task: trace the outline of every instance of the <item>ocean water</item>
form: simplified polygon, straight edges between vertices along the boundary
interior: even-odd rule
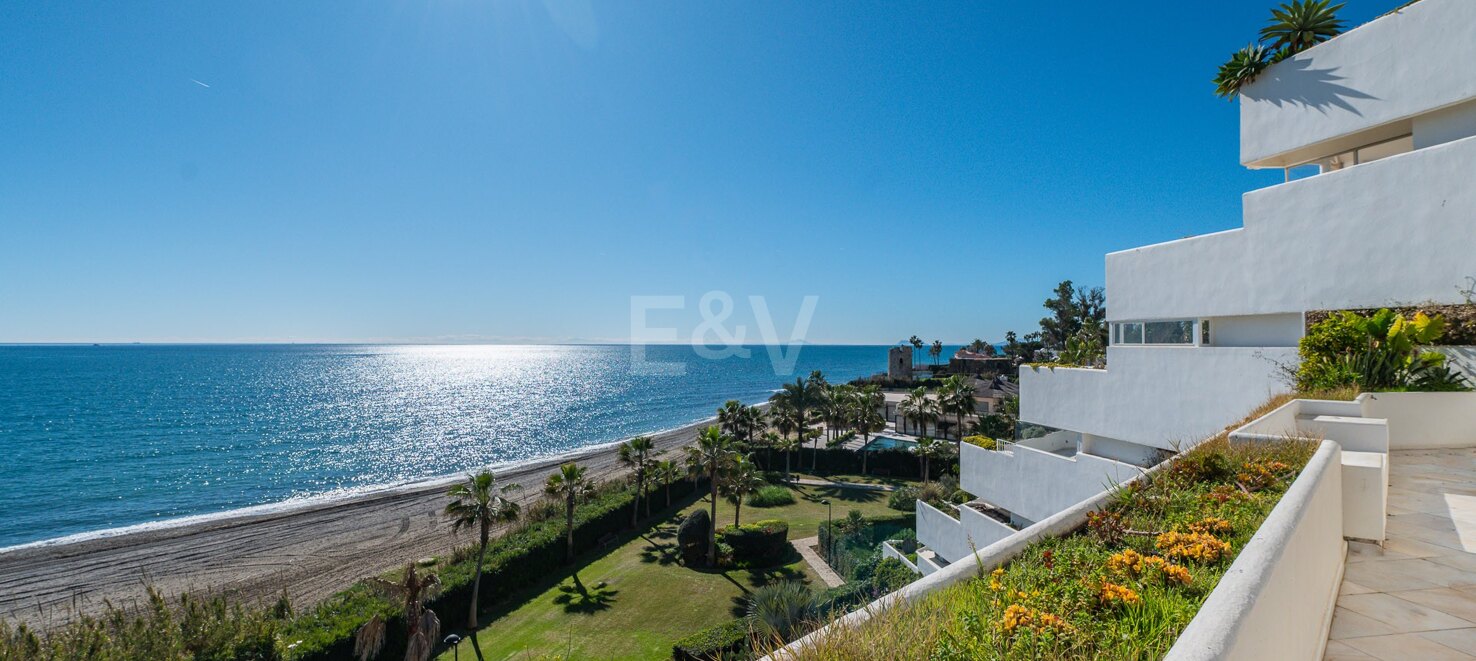
[[[791,372],[777,370],[766,347],[748,347],[749,357],[708,358],[685,346],[646,346],[644,361],[669,364],[667,369],[646,369],[634,361],[630,346],[351,346],[347,345],[143,346],[0,346],[0,547],[263,505],[351,493],[460,473],[470,468],[528,460],[687,424],[711,416],[723,401],[761,402],[784,383],[818,368],[834,383],[885,370],[886,347],[804,346]]]

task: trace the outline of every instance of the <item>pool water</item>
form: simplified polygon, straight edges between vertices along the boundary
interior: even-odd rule
[[[916,446],[916,442],[884,436],[876,436],[861,449],[865,451],[901,450],[906,451]]]

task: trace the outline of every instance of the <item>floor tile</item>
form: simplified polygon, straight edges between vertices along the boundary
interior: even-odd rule
[[[1393,628],[1376,620],[1348,610],[1341,607],[1336,607],[1329,635],[1329,640],[1342,640],[1356,637],[1384,635],[1395,633]]]
[[[1325,651],[1324,661],[1365,660],[1374,658],[1341,641],[1330,640]]]
[[[1408,591],[1392,593],[1392,596],[1469,621],[1476,622],[1476,591],[1466,591],[1450,588],[1438,588],[1426,590]]]
[[[1476,628],[1468,628],[1430,632],[1418,634],[1423,638],[1436,642],[1452,649],[1470,654],[1476,654]]]
[[[1419,634],[1401,634],[1399,635],[1377,636],[1350,639],[1345,642],[1358,650],[1380,659],[1388,661],[1469,661],[1475,657],[1462,653],[1442,644],[1423,637]]]

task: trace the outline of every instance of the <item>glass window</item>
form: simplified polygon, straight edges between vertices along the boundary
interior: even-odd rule
[[[1143,324],[1134,322],[1119,324],[1120,330],[1120,344],[1139,344],[1143,343]]]
[[[1169,321],[1150,322],[1144,323],[1144,344],[1194,344],[1194,322],[1190,320]]]
[[[1211,338],[1210,331],[1210,324],[1208,319],[1200,320],[1200,344],[1207,346],[1211,344],[1210,339]]]

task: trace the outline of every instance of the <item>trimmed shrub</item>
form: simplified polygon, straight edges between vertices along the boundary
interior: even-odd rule
[[[995,439],[988,436],[980,435],[972,435],[963,437],[962,441],[988,450],[994,450],[998,447]]]
[[[787,540],[789,527],[787,522],[779,520],[765,520],[736,527],[729,526],[721,530],[721,540],[732,548],[734,561],[765,566],[779,562],[785,558],[791,548]]]
[[[739,659],[751,658],[749,651],[748,628],[744,620],[735,620],[706,629],[683,638],[674,643],[672,657],[677,661],[732,661]]]
[[[773,485],[763,487],[748,496],[745,502],[749,506],[762,508],[787,505],[795,503],[795,497],[790,489],[784,486]]]
[[[708,511],[704,509],[697,509],[690,513],[678,527],[677,536],[677,543],[685,563],[690,566],[700,566],[705,562],[706,550],[709,534],[712,524]]]

